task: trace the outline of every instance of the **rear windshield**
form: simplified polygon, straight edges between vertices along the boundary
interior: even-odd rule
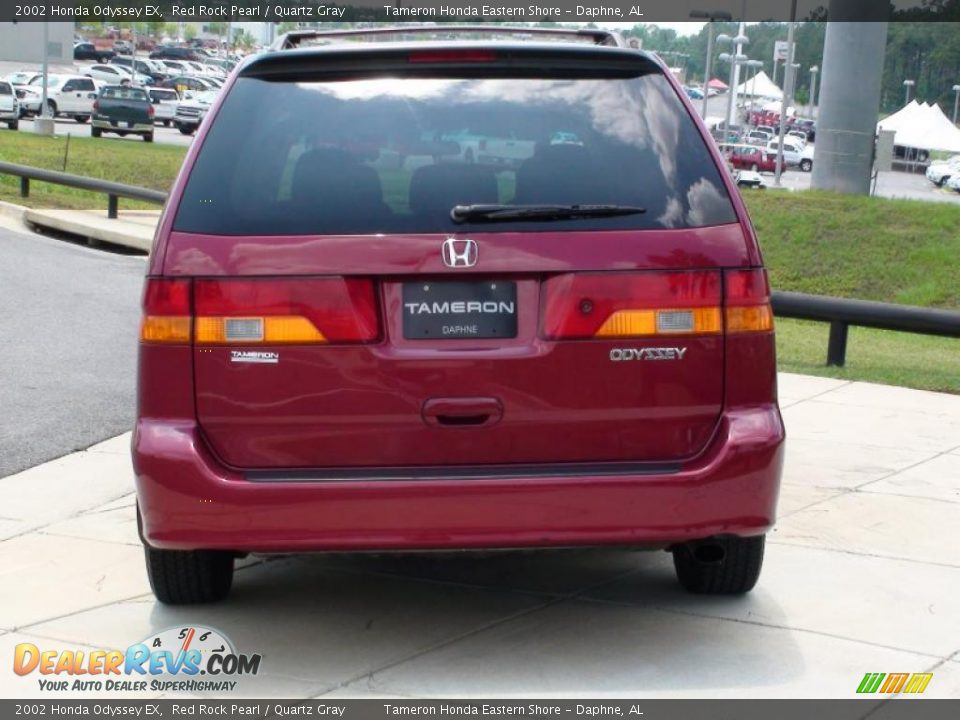
[[[167,100],[176,100],[180,98],[175,91],[169,90],[156,89],[148,91],[151,99],[164,101]]]
[[[121,87],[108,87],[103,89],[102,93],[102,97],[116,99],[142,101],[147,102],[148,98],[146,94],[142,89]]]
[[[615,217],[572,219],[550,222],[549,229],[612,229],[697,227],[735,222],[735,214],[717,168],[687,112],[664,76],[653,74],[628,79],[392,78],[300,83],[241,78],[232,89],[204,141],[175,217],[175,231],[228,235],[362,234],[409,232],[439,233],[480,227],[479,223],[454,224],[449,214],[453,206],[472,204],[612,204],[644,207],[646,213]],[[545,223],[515,221],[482,226],[494,230],[545,230]]]

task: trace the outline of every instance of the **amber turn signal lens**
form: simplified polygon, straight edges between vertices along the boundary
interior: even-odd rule
[[[773,330],[773,314],[770,304],[752,306],[738,306],[726,308],[726,333],[760,332]]]
[[[142,321],[140,338],[142,342],[155,343],[189,343],[191,334],[191,318],[180,316],[145,316]]]

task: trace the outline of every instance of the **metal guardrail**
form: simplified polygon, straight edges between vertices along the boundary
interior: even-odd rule
[[[859,326],[921,334],[960,338],[960,312],[860,300],[781,291],[773,291],[772,305],[775,316],[788,318],[828,322],[830,326],[827,353],[827,365],[841,366],[845,364],[849,325]],[[29,180],[54,183],[108,194],[108,217],[117,218],[117,199],[123,197],[160,204],[166,201],[166,193],[154,190],[86,177],[10,163],[0,162],[0,174],[11,174],[21,177],[21,197],[29,197]]]
[[[168,194],[160,191],[56,171],[12,163],[0,162],[0,174],[20,176],[20,197],[29,197],[31,180],[62,185],[106,194],[108,198],[108,217],[114,219],[118,218],[118,198],[123,197],[161,205],[165,203]]]
[[[772,305],[775,316],[831,323],[827,351],[827,365],[841,366],[845,364],[849,325],[956,338],[960,336],[960,312],[900,305],[888,303],[778,291],[772,293]]]

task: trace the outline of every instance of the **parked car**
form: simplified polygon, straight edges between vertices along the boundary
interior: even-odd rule
[[[54,117],[59,116],[70,117],[80,124],[88,121],[93,111],[93,103],[97,97],[98,87],[95,80],[88,76],[48,74],[47,101],[48,113]],[[38,75],[30,80],[30,85],[40,90],[43,83],[43,75]]]
[[[92,121],[91,136],[96,138],[105,133],[115,133],[122,137],[132,134],[141,136],[145,142],[154,142],[154,106],[145,89],[141,87],[110,85],[101,89],[93,108],[94,112]]]
[[[816,134],[816,124],[814,120],[811,119],[797,118],[794,123],[795,128],[805,133],[806,135],[807,142],[814,142]]]
[[[154,122],[161,122],[164,126],[168,127],[173,123],[177,108],[180,102],[180,97],[176,90],[164,88],[149,88],[147,91],[155,111],[154,116]]]
[[[165,67],[168,76],[175,75],[187,75],[191,74],[186,63],[177,60],[163,59],[158,59],[154,61],[160,63]]]
[[[704,95],[702,90],[689,86],[685,86],[684,89],[685,92],[689,98],[699,100],[703,99]]]
[[[207,112],[217,97],[217,93],[210,91],[203,91],[186,93],[184,98],[177,106],[173,123],[182,134],[191,135],[198,129]]]
[[[91,61],[101,63],[106,63],[115,57],[117,53],[113,50],[108,49],[98,48],[92,43],[86,42],[75,44],[73,54],[74,60],[83,61]]]
[[[111,63],[112,64],[99,64],[90,66],[84,70],[84,74],[102,83],[111,84],[118,84],[125,79],[135,85],[150,85],[154,84],[153,79],[147,75],[132,72],[128,67]]]
[[[139,358],[137,417],[132,442],[140,530],[151,587],[161,603],[211,602],[229,594],[235,558],[247,552],[374,551],[619,545],[669,549],[682,586],[697,593],[744,593],[760,574],[765,534],[773,525],[784,450],[784,430],[776,399],[775,346],[769,288],[756,238],[733,180],[681,99],[682,90],[657,57],[634,49],[577,44],[467,41],[416,46],[383,42],[264,53],[245,62],[203,124],[171,193],[147,266]],[[538,138],[533,154],[513,166],[423,156],[399,169],[378,164],[389,148],[478,123],[488,136]],[[581,144],[549,143],[556,131],[575,132]],[[636,108],[653,108],[658,122],[636,123]]]
[[[807,143],[807,137],[806,133],[801,131],[795,130],[790,130],[785,133],[785,138],[789,139],[793,139],[795,143],[800,145],[801,147],[805,147]]]
[[[803,152],[804,148],[798,143],[792,140],[785,138],[783,144],[783,161],[788,166],[800,166],[803,159]],[[775,156],[777,155],[779,144],[779,139],[771,139],[766,146],[766,152]]]
[[[189,60],[195,61],[203,58],[195,49],[175,46],[161,46],[148,55],[152,59]]]
[[[763,172],[775,172],[776,166],[776,155],[766,152],[763,148],[751,145],[730,145],[725,153],[728,160],[734,168],[752,171],[756,173]]]
[[[960,193],[960,173],[955,173],[945,182],[945,186],[949,189],[953,190]]]
[[[158,87],[169,88],[175,89],[182,94],[187,91],[199,92],[210,91],[215,91],[219,88],[210,78],[200,77],[192,75],[180,75],[169,78],[158,84]]]
[[[763,130],[755,129],[747,133],[744,139],[745,143],[762,147],[767,145],[774,137],[774,135]]]
[[[17,130],[19,126],[20,111],[19,102],[13,85],[9,82],[0,80],[0,123],[6,123],[10,130]]]
[[[953,176],[960,173],[960,154],[945,161],[934,162],[929,165],[926,171],[926,178],[940,188]]]
[[[135,58],[128,56],[119,56],[111,61],[111,65],[116,65],[124,68],[129,71],[135,68],[136,72],[152,79],[154,83],[165,80],[169,74],[163,66],[158,61]]]

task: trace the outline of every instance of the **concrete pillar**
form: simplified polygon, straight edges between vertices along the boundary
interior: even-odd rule
[[[831,0],[822,67],[812,188],[869,195],[875,133],[878,114],[887,31],[888,4],[874,0]],[[847,22],[842,19],[854,17],[859,22]]]

